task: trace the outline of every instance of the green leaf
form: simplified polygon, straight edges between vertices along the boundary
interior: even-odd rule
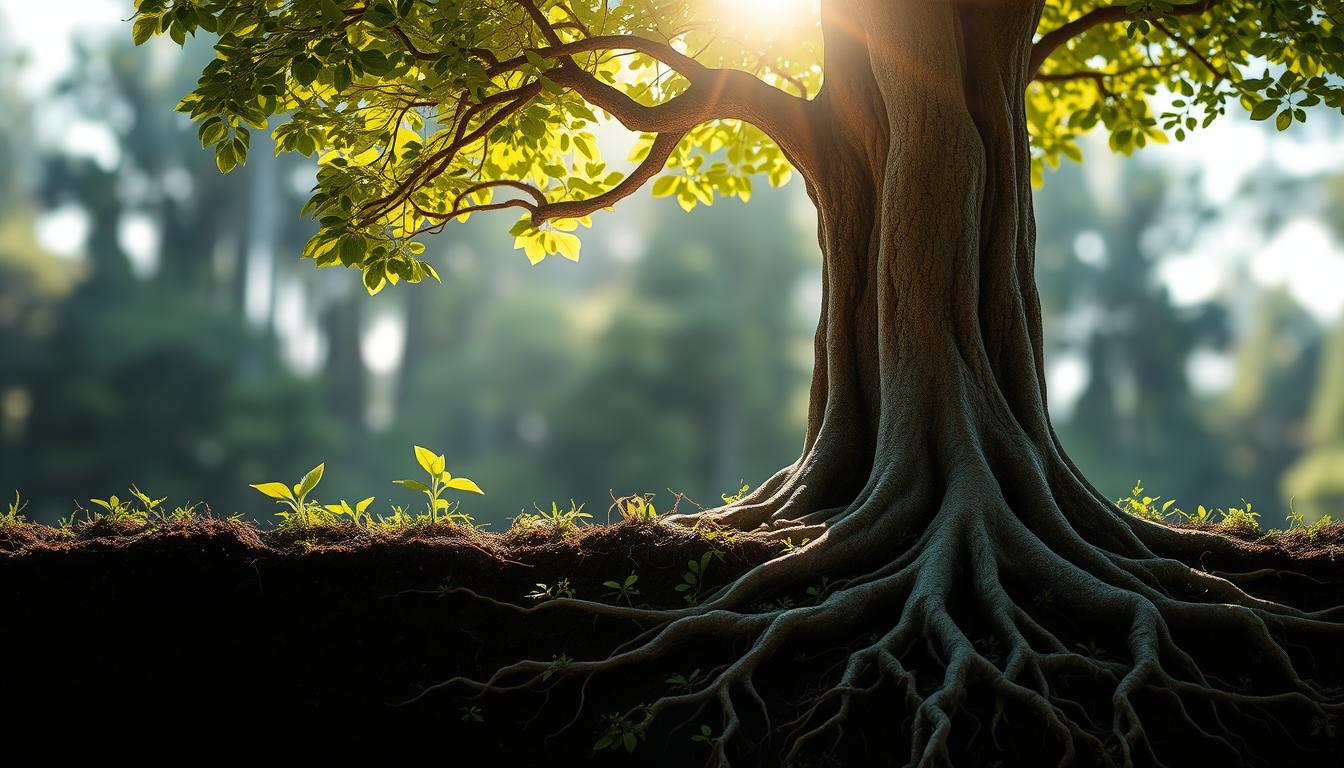
[[[252,484],[249,486],[270,497],[282,500],[295,501],[294,496],[286,484],[277,482],[270,482],[272,483]]]
[[[395,480],[394,483],[426,494],[431,492],[429,487],[422,483],[414,480]]]
[[[356,504],[355,511],[358,513],[363,514],[375,500],[375,497],[369,497]]]
[[[198,134],[202,147],[206,147],[217,143],[224,138],[227,134],[228,129],[222,118],[217,116],[204,121],[198,130]]]
[[[652,188],[651,193],[653,197],[657,198],[669,196],[675,192],[681,177],[675,176],[663,176],[656,180]]]
[[[1291,110],[1286,109],[1279,114],[1276,122],[1276,126],[1279,131],[1284,131],[1290,126],[1293,121],[1293,115]]]
[[[157,30],[158,20],[158,16],[148,15],[139,15],[132,24],[132,36],[134,44],[138,46],[145,42],[154,35]]]
[[[217,145],[215,155],[216,164],[219,171],[224,174],[229,173],[238,163],[238,159],[232,142],[224,142]]]
[[[433,451],[418,445],[414,447],[415,457],[422,468],[429,474],[436,477],[445,471],[445,467],[446,461],[444,456],[436,454]]]
[[[303,86],[307,86],[317,79],[319,72],[319,62],[312,57],[306,55],[302,55],[295,58],[291,64],[291,71],[296,82]]]
[[[1250,114],[1251,119],[1257,121],[1263,121],[1274,115],[1277,108],[1277,102],[1271,101],[1264,101],[1255,105]]]
[[[301,481],[298,487],[297,496],[304,497],[316,487],[322,478],[324,470],[324,464],[319,464],[307,473]]]
[[[484,495],[483,490],[473,481],[469,479],[461,477],[457,477],[450,480],[446,483],[446,487],[456,490],[471,492]]]

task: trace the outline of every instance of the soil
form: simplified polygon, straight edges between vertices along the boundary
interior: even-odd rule
[[[782,545],[740,534],[730,543],[708,541],[695,532],[660,524],[625,523],[591,527],[566,537],[543,533],[494,535],[447,527],[379,536],[351,527],[298,533],[263,532],[244,522],[210,518],[144,527],[133,524],[88,523],[67,534],[40,525],[0,528],[0,607],[4,612],[3,716],[0,729],[9,744],[41,744],[46,760],[86,752],[216,759],[230,753],[253,758],[377,755],[381,761],[435,756],[437,762],[467,765],[578,764],[701,765],[709,749],[691,740],[699,721],[669,736],[652,736],[632,755],[591,751],[604,730],[600,715],[667,692],[666,677],[696,669],[697,649],[690,648],[661,667],[594,681],[579,709],[576,686],[503,698],[471,699],[467,690],[438,690],[410,703],[425,687],[461,674],[484,680],[498,667],[522,658],[600,658],[632,637],[630,622],[557,609],[526,614],[453,589],[466,589],[517,606],[538,605],[527,593],[567,578],[577,597],[612,602],[602,582],[638,573],[636,604],[679,608],[684,594],[676,591],[688,562],[713,548],[724,554],[709,565],[708,584],[719,586],[780,552]],[[1344,526],[1333,526],[1311,540],[1295,532],[1244,541],[1266,569],[1263,593],[1309,591],[1337,604],[1344,584]],[[1011,734],[994,760],[968,757],[966,765],[1032,765],[1030,734]],[[858,751],[836,765],[904,764],[907,754]],[[774,702],[794,697],[786,667],[761,692]],[[775,765],[762,753],[742,764]],[[1344,765],[1332,751],[1321,765]],[[1285,566],[1305,576],[1275,576]],[[896,727],[894,722],[866,724],[875,730]]]

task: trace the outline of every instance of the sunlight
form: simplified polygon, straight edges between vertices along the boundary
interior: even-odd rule
[[[736,27],[741,27],[748,37],[773,40],[804,27],[819,17],[819,0],[714,0],[723,20]]]

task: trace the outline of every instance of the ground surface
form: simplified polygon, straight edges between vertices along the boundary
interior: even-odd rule
[[[516,765],[535,758],[550,764],[700,765],[709,749],[689,738],[697,726],[640,744],[633,757],[613,752],[593,761],[592,744],[604,734],[601,716],[622,702],[651,700],[668,690],[667,677],[696,668],[695,648],[655,669],[631,669],[591,687],[583,711],[566,703],[529,722],[545,699],[543,694],[472,702],[465,691],[438,691],[407,705],[424,687],[460,674],[480,678],[520,658],[600,658],[631,637],[629,622],[550,608],[529,614],[448,589],[465,588],[521,607],[538,605],[527,593],[567,578],[578,597],[613,602],[602,583],[638,573],[636,605],[680,607],[686,562],[717,548],[707,581],[718,586],[779,553],[782,545],[739,535],[730,544],[671,526],[629,523],[594,527],[566,538],[543,534],[490,536],[452,528],[374,535],[350,527],[302,534],[262,533],[243,523],[210,519],[151,526],[93,524],[66,536],[39,526],[0,529],[0,608],[4,613],[3,731],[11,743],[58,730],[73,738],[44,740],[53,753],[93,750],[195,754],[278,749],[308,754],[451,755],[450,763]],[[1324,603],[1337,602],[1344,587],[1344,535],[1338,526],[1309,541],[1290,535],[1254,543],[1268,569],[1288,564],[1312,577],[1282,584],[1284,590],[1319,589]],[[1031,765],[1029,739],[1013,737],[999,764]],[[844,765],[902,764],[906,754],[848,755]],[[762,694],[785,700],[796,693],[786,676],[762,683]],[[1321,765],[1340,765],[1338,746],[1321,754]]]

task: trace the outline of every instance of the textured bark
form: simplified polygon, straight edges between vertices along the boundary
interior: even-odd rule
[[[1018,714],[1015,741],[1032,751],[1023,764],[1153,764],[1170,749],[1152,734],[1174,728],[1221,765],[1278,751],[1277,739],[1301,749],[1307,723],[1341,713],[1341,694],[1297,672],[1306,665],[1322,680],[1340,671],[1318,659],[1344,637],[1337,608],[1308,610],[1257,597],[1242,587],[1255,573],[1215,575],[1190,567],[1204,556],[1245,563],[1239,543],[1213,534],[1172,529],[1124,515],[1081,477],[1058,443],[1047,414],[1024,97],[1040,3],[1027,1],[829,0],[823,3],[826,84],[813,104],[811,151],[794,155],[818,212],[824,291],[803,456],[739,503],[688,518],[807,543],[749,572],[696,607],[672,611],[586,606],[603,616],[623,615],[655,625],[606,658],[573,663],[565,674],[587,676],[659,659],[699,637],[748,638],[747,652],[724,661],[700,690],[665,697],[643,710],[648,729],[677,707],[716,705],[723,715],[714,754],[723,764],[769,739],[787,764],[827,747],[819,738],[840,740],[850,719],[876,724],[859,740],[903,739],[911,765],[944,765],[958,755],[976,762],[1005,754],[967,744],[998,741],[1005,708]],[[792,711],[757,692],[787,650],[828,648],[844,649],[843,663],[815,673],[815,692]],[[1263,665],[1249,686],[1228,685],[1225,652],[1186,642],[1205,633],[1235,639]],[[822,579],[827,585],[811,605],[760,603]],[[545,662],[520,662],[486,683],[452,680],[495,691],[513,674],[543,674]],[[583,601],[557,600],[536,609],[581,608]],[[784,725],[770,720],[781,708],[795,717]],[[741,700],[765,719],[744,720]],[[1079,676],[1098,686],[1079,690]]]

